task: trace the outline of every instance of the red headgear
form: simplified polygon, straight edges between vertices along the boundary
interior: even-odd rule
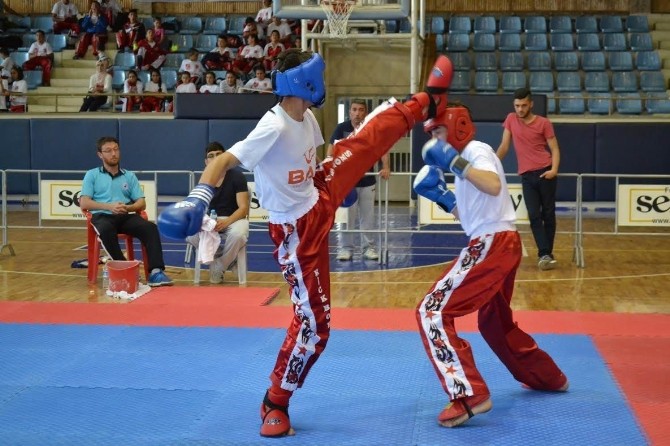
[[[424,130],[429,133],[433,130],[440,126],[445,126],[447,130],[447,142],[457,150],[462,151],[467,144],[475,137],[475,128],[470,116],[469,110],[462,106],[448,106],[446,110],[437,117],[424,122]]]

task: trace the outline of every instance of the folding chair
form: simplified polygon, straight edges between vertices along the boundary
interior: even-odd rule
[[[190,264],[192,258],[194,258],[194,284],[199,284],[200,282],[201,262],[197,261],[198,257],[197,248],[189,243],[187,243],[184,261],[185,264]],[[240,249],[237,254],[236,260],[238,275],[238,281],[240,285],[245,284],[247,280],[247,258],[246,245]]]

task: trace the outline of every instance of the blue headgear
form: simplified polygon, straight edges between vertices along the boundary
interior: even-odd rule
[[[281,97],[290,96],[295,96],[310,102],[317,107],[321,107],[325,101],[325,86],[323,78],[323,72],[325,69],[325,64],[323,58],[315,52],[308,60],[295,67],[286,70],[282,72],[274,70],[271,75],[273,90],[274,94]]]

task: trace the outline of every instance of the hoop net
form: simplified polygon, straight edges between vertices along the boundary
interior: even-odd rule
[[[347,24],[350,16],[356,4],[356,0],[321,0],[320,4],[325,13],[327,18],[328,30],[331,37],[345,38],[347,34]]]

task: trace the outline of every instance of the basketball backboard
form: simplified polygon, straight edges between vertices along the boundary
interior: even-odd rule
[[[409,17],[410,13],[410,0],[357,0],[356,4],[350,16],[350,20],[397,20]],[[278,17],[288,19],[313,19],[324,20],[327,18],[325,13],[320,4],[320,0],[273,0],[273,14]]]

